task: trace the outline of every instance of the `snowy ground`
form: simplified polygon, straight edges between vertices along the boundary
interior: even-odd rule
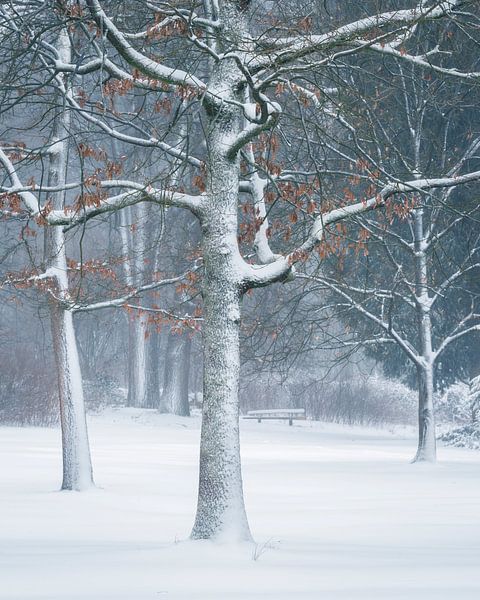
[[[183,419],[126,409],[89,419],[97,490],[85,493],[57,493],[60,473],[59,431],[48,429],[0,428],[0,599],[5,600],[152,600],[160,598],[190,600],[295,600],[300,599],[387,600],[472,600],[480,598],[480,452],[442,447],[438,466],[409,465],[415,446],[411,436],[303,422],[290,427],[282,422],[242,422],[243,459],[247,509],[257,546],[227,547],[204,542],[187,542],[195,507],[199,430],[199,419]]]

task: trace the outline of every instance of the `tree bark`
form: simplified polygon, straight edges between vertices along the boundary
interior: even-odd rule
[[[184,336],[183,347],[183,369],[181,374],[180,385],[181,391],[180,396],[182,400],[182,405],[179,406],[180,412],[177,414],[181,414],[184,416],[190,416],[189,393],[190,370],[191,362],[191,354],[192,340],[188,334]]]
[[[239,423],[239,381],[240,359],[239,345],[240,309],[242,293],[242,262],[237,241],[237,222],[239,175],[239,159],[227,157],[233,135],[237,136],[242,125],[242,115],[234,103],[242,102],[243,92],[240,88],[241,75],[234,59],[224,59],[215,65],[211,77],[210,89],[226,101],[214,109],[206,108],[210,119],[207,141],[208,155],[206,201],[201,219],[204,268],[203,294],[204,306],[203,347],[204,356],[203,401],[198,502],[196,517],[191,537],[195,539],[221,539],[231,541],[251,541],[251,536],[244,506],[240,456]],[[241,39],[246,30],[245,17],[238,2],[221,3],[222,20],[233,43]]]
[[[238,390],[240,362],[239,349],[240,298],[239,290],[228,281],[211,280],[206,273],[205,291],[205,320],[203,333],[204,345],[204,371],[203,402],[198,503],[192,538],[197,539],[219,537],[234,540],[251,540],[244,504],[240,459]]]
[[[423,209],[418,209],[413,212],[413,226],[415,251],[416,307],[418,332],[421,350],[421,364],[417,364],[418,394],[419,401],[418,412],[418,426],[419,432],[417,453],[414,458],[413,462],[427,461],[436,462],[436,448],[434,403],[433,399],[434,387],[434,357],[432,345],[432,329],[430,312],[431,308],[431,303],[428,291],[428,272],[423,219]]]
[[[63,471],[62,490],[75,490],[79,491],[93,486],[93,478],[83,393],[82,381],[72,313],[64,309],[59,302],[52,300],[50,304],[50,314],[52,337],[57,371],[62,439]]]
[[[160,412],[174,414],[181,416],[189,416],[188,387],[189,371],[190,359],[189,340],[188,336],[170,333],[168,339],[165,362],[164,383],[160,406]]]
[[[426,367],[417,366],[418,388],[418,399],[419,403],[418,408],[418,448],[413,462],[419,462],[423,461],[436,462],[436,447],[435,424],[433,394],[433,366],[429,365]]]
[[[159,379],[160,357],[160,338],[158,333],[154,327],[151,327],[146,343],[146,363],[145,384],[145,397],[144,406],[147,408],[154,408],[158,409],[160,404],[160,383]]]
[[[64,301],[69,298],[69,287],[64,233],[61,227],[47,227],[45,240],[46,262],[53,285],[49,301],[51,328],[58,382],[62,439],[63,469],[62,490],[81,490],[93,486],[93,477],[84,402],[81,371],[72,313],[65,308]],[[61,187],[66,182],[68,146],[67,138],[70,127],[70,113],[63,107],[58,107],[54,118],[49,147],[49,161],[48,184],[53,187]],[[69,62],[71,58],[71,45],[68,32],[63,29],[59,35],[57,47],[60,59]],[[63,209],[65,192],[61,191],[52,194],[51,198],[54,209]]]
[[[128,388],[127,405],[131,407],[141,407],[145,406],[146,398],[146,359],[147,355],[146,342],[146,317],[140,314],[129,320],[128,339]]]

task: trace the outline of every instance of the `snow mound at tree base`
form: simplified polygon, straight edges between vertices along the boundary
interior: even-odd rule
[[[480,450],[480,428],[470,424],[442,434],[439,439],[447,445],[452,446]]]

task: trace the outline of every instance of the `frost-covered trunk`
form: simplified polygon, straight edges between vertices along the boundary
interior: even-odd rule
[[[436,448],[434,402],[433,398],[434,392],[434,355],[432,345],[432,329],[430,312],[431,308],[431,302],[428,292],[428,275],[426,249],[424,237],[423,210],[418,209],[413,212],[413,224],[415,251],[416,305],[418,334],[421,350],[420,361],[417,365],[418,393],[419,402],[418,411],[418,427],[419,431],[417,452],[413,462],[423,461],[436,462]]]
[[[436,447],[435,426],[433,393],[433,365],[428,365],[425,367],[417,366],[418,388],[418,426],[419,430],[418,435],[418,447],[414,462],[424,461],[435,462],[436,458]]]
[[[203,401],[198,504],[192,539],[219,538],[231,541],[251,540],[251,536],[244,506],[240,457],[239,430],[239,402],[238,393],[240,362],[239,343],[241,288],[241,262],[237,240],[237,220],[239,176],[239,159],[227,157],[227,150],[242,126],[242,115],[234,103],[242,102],[243,93],[238,84],[242,77],[233,58],[224,59],[213,66],[210,84],[211,91],[224,101],[221,105],[206,108],[210,119],[208,137],[207,195],[202,217],[204,273],[203,290],[204,312],[203,339],[204,364]],[[222,21],[231,40],[245,36],[244,19],[241,2],[222,2]]]
[[[186,335],[183,344],[183,363],[184,367],[181,374],[180,386],[181,392],[182,405],[179,407],[183,416],[190,416],[189,395],[190,368],[191,364],[191,355],[192,341],[190,336]]]
[[[129,315],[128,326],[128,383],[127,406],[140,407],[146,406],[148,401],[147,394],[148,385],[146,373],[148,352],[147,316],[136,311]],[[135,212],[131,207],[121,211],[121,230],[122,249],[124,260],[124,269],[127,285],[132,289],[141,285],[144,266],[145,238],[146,234],[144,230],[145,224],[143,217],[143,208],[137,207]],[[133,233],[132,228],[133,224],[139,232],[134,240]],[[132,223],[134,219],[138,219],[139,223]],[[133,258],[132,265],[129,261]]]
[[[72,313],[64,309],[61,303],[55,300],[50,300],[50,317],[53,345],[57,370],[62,438],[63,470],[62,490],[82,490],[93,486],[93,477],[88,436],[81,374]],[[66,273],[66,265],[62,265],[63,260],[57,256],[55,262],[55,268]],[[60,294],[65,290],[59,289]]]
[[[160,383],[159,378],[160,356],[160,338],[158,333],[153,327],[146,340],[147,344],[146,346],[147,354],[145,364],[146,364],[145,383],[145,395],[144,406],[147,408],[159,408],[160,398]]]
[[[228,244],[206,234],[204,241],[205,277],[204,290],[204,310],[205,320],[203,330],[204,356],[203,407],[200,458],[199,491],[196,519],[192,533],[192,538],[212,538],[221,537],[234,540],[250,540],[250,533],[244,506],[240,458],[239,433],[239,409],[238,392],[240,361],[239,350],[240,294],[237,283],[230,276],[233,266],[231,262],[233,256],[228,250]]]
[[[166,351],[163,390],[160,405],[160,412],[174,414],[182,416],[189,416],[188,389],[188,384],[190,360],[190,340],[187,335],[182,335],[171,333],[169,336]]]
[[[46,261],[49,275],[52,279],[52,294],[49,301],[51,328],[58,382],[63,458],[63,473],[62,490],[81,490],[93,486],[93,478],[83,393],[81,370],[72,313],[65,305],[65,301],[69,299],[69,293],[65,241],[65,237],[61,227],[47,227],[46,232]],[[49,163],[48,182],[50,186],[56,187],[64,185],[66,178],[68,146],[67,138],[70,126],[69,112],[60,108],[54,118],[52,134],[49,147]],[[58,49],[60,58],[66,62],[70,61],[71,55],[70,40],[67,32],[63,30],[59,36]],[[54,209],[63,210],[64,192],[60,191],[52,194],[51,199]]]

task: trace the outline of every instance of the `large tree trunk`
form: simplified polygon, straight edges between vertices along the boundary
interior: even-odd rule
[[[204,309],[203,344],[204,357],[203,406],[200,457],[199,490],[196,518],[191,536],[195,539],[216,538],[232,541],[252,540],[244,506],[241,470],[239,434],[239,398],[238,394],[240,362],[239,347],[240,308],[242,292],[241,260],[237,239],[237,209],[239,178],[239,159],[226,156],[233,137],[240,131],[242,116],[237,107],[227,101],[242,102],[243,93],[239,85],[241,76],[233,59],[224,59],[214,66],[210,88],[226,101],[219,107],[208,111],[210,119],[208,138],[207,198],[202,218],[204,273],[203,291]],[[231,1],[221,3],[222,21],[234,43],[243,37],[246,28],[242,9],[243,3]]]
[[[62,490],[80,490],[93,486],[93,479],[85,411],[81,371],[72,313],[65,308],[64,301],[69,300],[69,290],[64,232],[61,227],[48,227],[46,231],[46,261],[53,284],[52,294],[50,298],[50,319],[58,382],[62,436],[63,462],[63,473]],[[49,147],[49,161],[48,184],[53,187],[60,187],[65,184],[66,179],[68,146],[67,138],[70,126],[70,116],[68,111],[60,106],[54,118]],[[66,30],[62,30],[59,36],[57,47],[60,59],[68,63],[71,59],[71,46],[69,36]],[[63,210],[65,191],[52,193],[51,198],[54,209]]]
[[[189,416],[188,386],[190,359],[190,340],[187,335],[182,335],[170,333],[168,339],[166,352],[163,389],[160,405],[160,412],[174,414],[182,416]]]
[[[238,390],[240,361],[239,352],[240,296],[237,287],[227,280],[211,279],[207,272],[204,293],[205,309],[205,320],[203,332],[204,348],[204,366],[203,407],[200,458],[199,493],[196,518],[192,534],[192,538],[209,538],[222,537],[235,540],[250,540],[251,537],[244,507],[239,444],[239,411]]]

